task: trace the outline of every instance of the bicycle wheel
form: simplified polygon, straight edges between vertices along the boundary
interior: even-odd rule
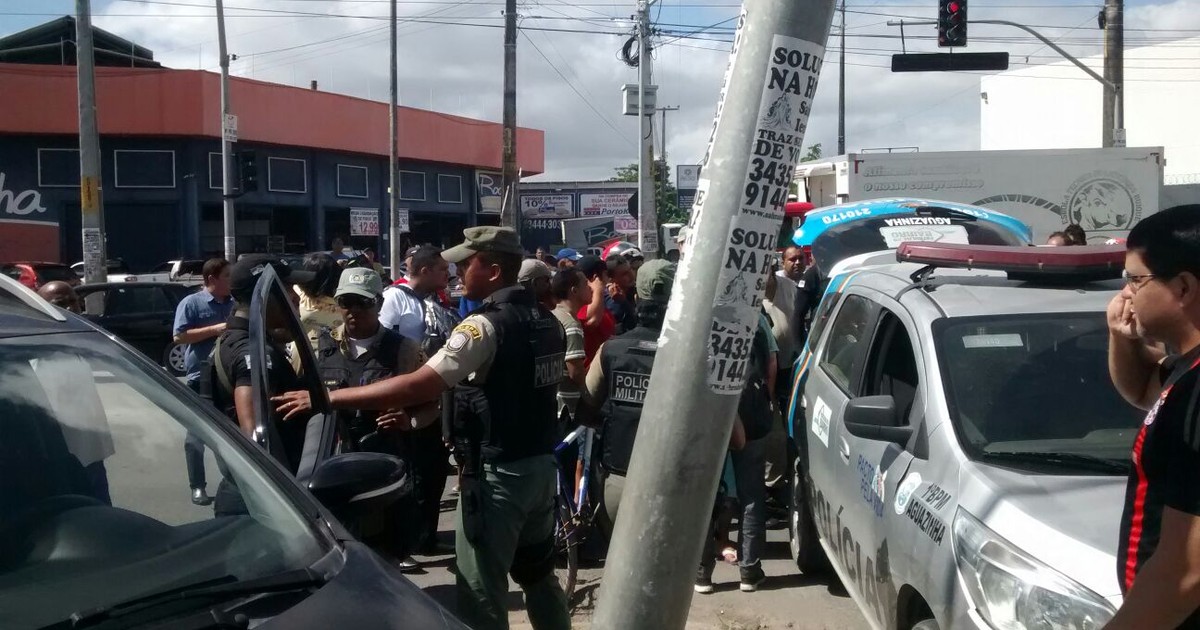
[[[574,544],[570,544],[567,548],[567,569],[566,582],[564,586],[564,590],[569,609],[574,607],[572,600],[577,579],[578,565],[578,545]]]
[[[577,551],[574,539],[575,530],[574,523],[574,513],[569,499],[560,492],[555,499],[555,553],[565,556],[567,560],[567,572],[564,590],[569,601],[573,593],[577,572]]]

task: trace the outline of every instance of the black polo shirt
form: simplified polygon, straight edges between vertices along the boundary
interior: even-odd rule
[[[1128,482],[1118,555],[1118,576],[1123,593],[1128,593],[1141,569],[1157,548],[1160,539],[1163,509],[1167,507],[1200,517],[1200,347],[1163,363],[1164,389],[1158,401],[1148,413],[1133,446],[1131,471]],[[1200,628],[1200,611],[1196,611],[1179,628]]]
[[[249,331],[249,320],[234,314],[227,321],[226,329],[219,338],[216,348],[220,355],[219,365],[224,368],[228,382],[235,388],[243,386],[253,386],[251,367],[251,355],[253,351]],[[271,395],[305,388],[291,366],[285,349],[274,340],[268,339],[266,354],[269,386]],[[272,411],[271,421],[275,424],[288,460],[282,463],[294,473],[302,455],[306,426],[303,420],[282,421],[282,414]],[[219,380],[214,385],[214,398],[218,405],[236,424],[237,420],[232,392],[226,392]]]

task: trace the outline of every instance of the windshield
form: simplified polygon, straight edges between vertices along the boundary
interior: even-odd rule
[[[861,254],[897,248],[900,243],[907,241],[924,241],[988,245],[1026,245],[1020,236],[1001,226],[988,221],[971,218],[917,215],[918,213],[890,215],[853,221],[830,227],[814,239],[812,246],[812,254],[819,270],[827,276],[837,263],[847,258]]]
[[[245,580],[310,566],[328,550],[327,542],[245,449],[216,425],[224,420],[203,413],[204,404],[130,356],[97,333],[73,333],[9,339],[0,342],[0,553],[0,628],[40,627],[80,611],[219,578]],[[239,492],[246,506],[242,514],[216,517],[213,507],[193,504],[184,440],[200,443],[209,493]]]
[[[78,274],[70,268],[64,265],[39,265],[35,269],[39,279],[39,283],[44,284],[53,281],[62,281],[70,283],[74,283],[78,282],[79,278]]]
[[[1127,463],[1139,425],[1141,412],[1124,401],[1112,386],[1107,369],[1108,334],[1104,313],[949,318],[935,322],[934,333],[951,419],[961,444],[972,459],[1001,459],[1012,453],[1069,454]]]

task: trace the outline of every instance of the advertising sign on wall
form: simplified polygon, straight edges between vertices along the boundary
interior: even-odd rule
[[[631,189],[627,191],[580,194],[581,208],[581,217],[598,216],[628,215],[628,203],[635,190]]]
[[[574,196],[570,194],[528,194],[520,196],[522,216],[529,219],[561,219],[574,217]]]
[[[499,172],[481,171],[476,171],[476,186],[479,199],[479,214],[500,214],[501,212],[503,194],[502,189],[502,177]]]
[[[351,236],[379,236],[379,210],[375,208],[350,208],[350,218]]]

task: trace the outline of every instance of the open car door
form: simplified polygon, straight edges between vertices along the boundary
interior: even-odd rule
[[[320,463],[332,457],[336,444],[336,416],[331,412],[327,392],[319,377],[315,359],[288,290],[270,265],[265,265],[256,285],[250,307],[251,370],[256,422],[255,438],[263,448],[290,470],[295,470],[296,479],[306,486]],[[299,364],[300,369],[295,382],[311,396],[313,414],[308,420],[297,418],[287,422],[306,422],[303,448],[296,462],[297,455],[286,451],[275,419],[279,417],[270,398],[280,394],[278,381],[271,378],[268,347],[268,340],[279,346],[287,344],[287,349],[299,357],[292,357],[292,365]],[[279,369],[293,369],[290,365]]]
[[[364,535],[363,522],[377,522],[379,513],[399,500],[412,495],[413,481],[402,461],[388,454],[358,452],[337,454],[336,416],[330,408],[327,391],[319,376],[315,358],[292,301],[293,293],[286,288],[270,265],[266,264],[256,285],[250,308],[251,371],[256,421],[255,440],[273,457],[295,473],[296,481],[308,490],[356,535]],[[303,389],[309,393],[312,410],[310,418],[292,418],[288,423],[305,423],[302,448],[286,448],[276,419],[280,418],[270,398],[283,393],[282,389]],[[280,355],[270,350],[269,340],[276,348],[286,345],[291,354],[276,371],[300,369],[284,378],[271,374],[270,357]]]

